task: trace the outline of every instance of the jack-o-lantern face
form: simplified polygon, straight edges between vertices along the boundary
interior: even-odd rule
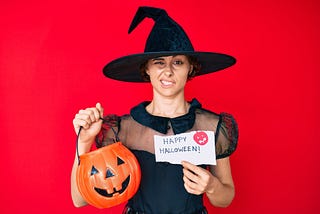
[[[208,141],[208,135],[203,131],[197,131],[194,135],[193,137],[196,143],[200,145],[205,145]]]
[[[103,208],[112,207],[128,200],[135,194],[140,184],[141,174],[140,167],[134,155],[125,147],[119,142],[118,142],[85,154],[80,156],[80,164],[77,171],[77,183],[79,191],[85,200],[90,204],[96,207]]]
[[[123,180],[121,184],[121,188],[117,190],[116,188],[112,189],[114,190],[110,192],[112,193],[108,193],[107,189],[104,188],[94,187],[95,191],[101,195],[107,197],[112,197],[116,194],[118,193],[119,194],[123,193],[127,188],[130,181],[130,174],[128,174],[125,179],[121,179],[119,180]],[[119,172],[121,167],[127,167],[123,165],[126,163],[119,157],[117,157],[117,170],[115,171],[114,169],[108,168],[102,172],[102,175],[105,176],[105,179],[111,179]],[[93,176],[100,173],[99,170],[96,169],[95,166],[92,166],[91,173],[90,175]]]

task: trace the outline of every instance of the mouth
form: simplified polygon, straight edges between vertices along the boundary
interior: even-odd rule
[[[174,82],[165,80],[160,80],[161,84],[166,87],[168,87],[174,85]]]
[[[120,190],[116,190],[116,188],[112,189],[115,191],[112,193],[108,193],[105,189],[101,189],[96,187],[94,188],[96,192],[103,196],[108,197],[113,197],[115,193],[116,194],[120,194],[124,192],[128,186],[128,185],[130,181],[130,175],[125,179],[126,180],[122,182],[122,188]]]

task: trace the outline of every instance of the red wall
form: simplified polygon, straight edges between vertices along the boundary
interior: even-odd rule
[[[102,103],[108,113],[126,114],[132,105],[151,97],[149,85],[123,83],[104,78],[101,69],[107,62],[120,56],[143,51],[145,41],[153,23],[150,19],[145,21],[130,35],[126,33],[137,6],[146,5],[163,7],[186,30],[196,50],[223,52],[234,56],[239,60],[235,66],[219,73],[195,78],[187,87],[187,98],[197,97],[205,107],[217,112],[224,111],[232,113],[237,119],[240,129],[239,148],[231,158],[236,190],[236,196],[231,206],[226,209],[208,207],[211,213],[318,213],[320,192],[319,120],[320,22],[320,3],[315,0],[296,0],[242,1],[234,0],[214,1],[210,0],[194,1],[154,1],[150,0],[82,1],[25,1],[13,0],[0,2],[0,119],[1,153],[0,158],[1,174],[0,213],[120,213],[121,206],[108,210],[101,210],[91,207],[77,209],[73,207],[70,196],[69,178],[75,150],[75,136],[71,120],[78,109],[93,105],[98,101]]]

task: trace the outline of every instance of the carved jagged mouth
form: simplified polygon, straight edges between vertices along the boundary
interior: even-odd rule
[[[114,192],[109,194],[105,189],[96,188],[96,187],[94,188],[97,193],[106,197],[113,197],[114,194],[117,193],[121,194],[122,193],[125,191],[130,181],[130,175],[125,179],[126,180],[122,182],[122,188],[119,190],[117,191],[114,187]]]

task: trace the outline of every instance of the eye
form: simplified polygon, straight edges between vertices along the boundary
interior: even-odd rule
[[[172,63],[175,65],[182,65],[184,63],[180,60],[176,60]]]
[[[109,169],[107,169],[106,176],[106,178],[113,177],[114,176],[114,172],[113,174],[112,171]]]
[[[154,64],[163,65],[164,65],[164,62],[162,61],[154,61]]]
[[[98,173],[100,172],[93,166],[92,165],[91,174],[90,173],[91,176]]]
[[[117,164],[118,166],[125,163],[121,158],[117,157]]]

